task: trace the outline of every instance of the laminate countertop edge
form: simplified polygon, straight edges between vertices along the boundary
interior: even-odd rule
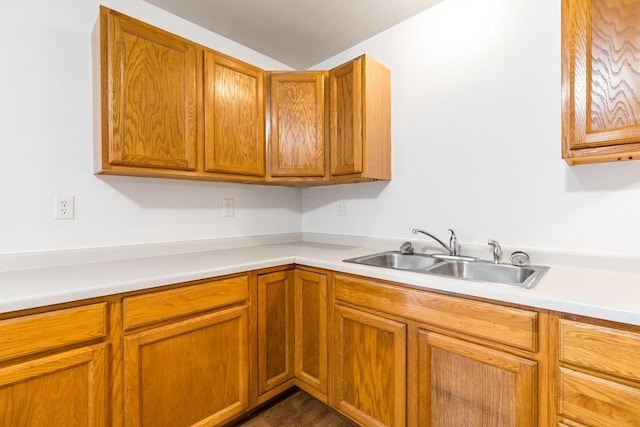
[[[310,242],[295,242],[150,257],[105,262],[0,272],[0,314],[9,312],[98,297],[250,271],[293,263],[400,283],[410,287],[482,298],[609,320],[640,326],[640,274],[553,266],[532,290],[512,286],[466,280],[345,263],[343,259],[379,252],[381,249]]]

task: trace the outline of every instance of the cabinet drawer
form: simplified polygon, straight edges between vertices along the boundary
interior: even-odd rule
[[[564,362],[596,370],[632,380],[640,380],[640,365],[639,361],[640,349],[640,334],[614,329],[607,327],[582,323],[569,320],[560,320],[560,359]]]
[[[249,297],[248,280],[247,275],[243,276],[213,281],[178,288],[125,298],[123,302],[123,324],[125,330],[143,325],[204,311],[228,305],[247,301]]]
[[[538,313],[531,311],[471,300],[385,284],[359,278],[341,275],[335,275],[335,298],[343,301],[408,318],[454,331],[486,339],[530,351],[538,351]]]
[[[588,425],[617,427],[630,426],[637,426],[640,419],[640,390],[578,372],[567,369],[560,368],[560,380],[559,413],[564,416],[568,417]]]
[[[48,312],[34,315],[24,316],[6,320],[0,322],[0,361],[49,350],[91,340],[105,337],[107,333],[106,319],[107,303],[98,303],[90,305]]]

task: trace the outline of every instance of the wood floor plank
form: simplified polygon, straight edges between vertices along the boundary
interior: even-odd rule
[[[357,425],[348,421],[303,391],[299,391],[254,417],[235,427],[348,427],[357,427]]]

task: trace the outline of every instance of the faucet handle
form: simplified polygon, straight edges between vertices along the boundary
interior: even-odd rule
[[[450,255],[454,255],[454,256],[458,255],[459,251],[459,245],[457,239],[457,237],[453,229],[448,229],[450,232],[449,246],[450,250]]]
[[[490,239],[489,241],[488,239],[488,244],[492,249],[493,258],[493,262],[497,264],[501,263],[501,259],[503,254],[502,248],[501,247],[497,241]]]

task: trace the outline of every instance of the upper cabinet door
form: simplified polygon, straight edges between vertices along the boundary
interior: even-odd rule
[[[275,177],[325,177],[325,137],[324,133],[325,107],[324,84],[325,72],[292,73],[272,73],[270,77],[270,176]]]
[[[362,173],[362,57],[334,69],[330,73],[330,115],[331,175],[341,175]]]
[[[330,166],[331,180],[335,182],[391,180],[391,124],[390,101],[390,70],[365,55],[329,71],[330,99],[330,145],[331,157]]]
[[[640,55],[640,3],[633,1],[611,0],[562,0],[562,55],[563,157],[570,165],[574,164],[636,159],[640,158],[640,66],[638,62]]]
[[[190,42],[146,24],[102,7],[101,14],[103,26],[107,32],[106,44],[103,48],[103,85],[107,85],[103,101],[103,136],[111,143],[103,145],[103,168],[113,165],[188,171],[196,170],[197,130],[196,112],[197,92],[197,48]]]
[[[204,103],[205,125],[205,172],[239,175],[255,179],[265,176],[265,163],[264,84],[265,74],[263,70],[211,51],[205,51],[205,79],[204,83],[205,93]]]

